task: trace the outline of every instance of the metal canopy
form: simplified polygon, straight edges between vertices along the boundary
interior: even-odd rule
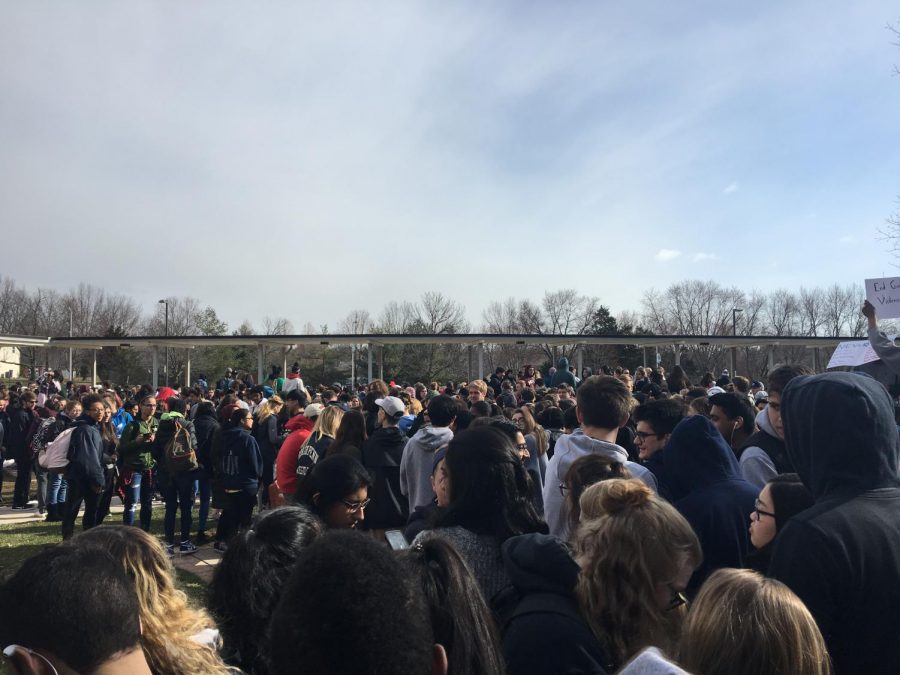
[[[166,347],[184,349],[207,346],[253,346],[266,345],[288,347],[304,345],[339,346],[360,345],[456,344],[470,346],[490,344],[495,345],[631,345],[645,347],[704,346],[733,347],[772,346],[776,345],[815,348],[836,347],[840,342],[866,339],[849,337],[755,336],[616,335],[612,336],[594,335],[484,334],[340,334],[271,336],[266,335],[238,336],[142,336],[121,338],[89,337],[58,337],[0,336],[0,345],[11,346],[86,349],[99,349],[105,347],[124,347],[139,348]]]

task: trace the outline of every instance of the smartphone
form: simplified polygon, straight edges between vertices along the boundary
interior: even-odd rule
[[[402,531],[397,529],[385,531],[385,538],[390,547],[394,550],[401,550],[408,549],[409,545]]]

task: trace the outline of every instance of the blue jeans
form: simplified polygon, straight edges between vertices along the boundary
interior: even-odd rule
[[[128,525],[134,525],[137,508],[140,503],[140,513],[139,520],[141,529],[149,532],[152,515],[152,499],[153,491],[151,470],[133,472],[130,485],[124,485],[125,499],[123,517],[123,524]]]
[[[167,544],[174,544],[174,535],[176,511],[180,509],[181,541],[189,541],[192,522],[192,511],[195,497],[194,484],[197,479],[196,471],[171,475],[161,476],[159,481],[165,502],[164,534]]]
[[[57,504],[61,505],[65,503],[67,494],[67,482],[63,474],[58,473],[48,472],[48,476],[47,495],[46,502],[48,506]]]
[[[205,472],[201,471],[197,479],[197,484],[195,487],[199,494],[200,501],[198,517],[198,532],[205,532],[210,508],[211,496],[211,478]]]

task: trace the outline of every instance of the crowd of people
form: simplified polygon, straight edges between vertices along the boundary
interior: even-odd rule
[[[706,373],[695,386],[681,368],[607,368],[575,374],[563,358],[546,377],[529,365],[517,373],[500,368],[486,381],[400,384],[376,380],[363,387],[305,387],[296,363],[289,376],[253,386],[228,372],[212,387],[203,376],[190,389],[110,388],[65,397],[51,376],[51,384],[0,391],[4,452],[17,463],[13,508],[29,508],[32,472],[37,475],[37,507],[60,524],[61,543],[30,558],[0,586],[0,624],[0,643],[15,672],[290,673],[749,673],[807,674],[900,672],[900,476],[895,402],[882,384],[864,373],[814,373],[804,365],[778,365],[761,381]],[[222,553],[204,608],[192,606],[175,586],[172,559],[209,543]],[[150,535],[155,498],[165,503],[162,538]],[[125,505],[121,524],[110,524],[110,503],[117,494]]]

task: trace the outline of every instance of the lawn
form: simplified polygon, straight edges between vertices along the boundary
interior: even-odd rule
[[[48,523],[41,520],[0,525],[0,576],[4,577],[12,573],[26,559],[44,548],[60,543],[61,539],[61,526],[59,522]],[[188,572],[176,569],[176,579],[178,587],[188,595],[194,603],[202,606],[205,602],[205,587],[198,577]],[[164,510],[162,505],[154,505],[151,532],[160,536],[163,530],[163,518]],[[4,482],[4,492],[3,497],[7,506],[11,501],[11,484]],[[121,523],[121,515],[112,513],[104,522],[108,524]],[[80,520],[76,527],[76,535],[80,530]]]

